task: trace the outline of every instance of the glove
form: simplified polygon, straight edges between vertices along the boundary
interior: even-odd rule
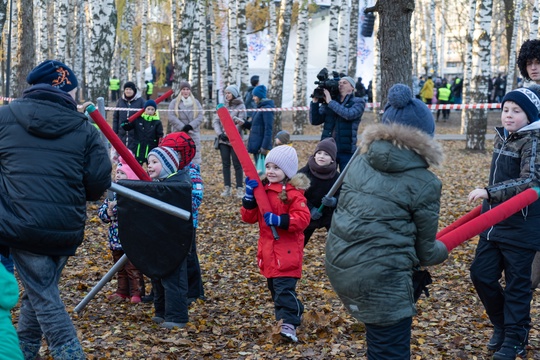
[[[221,141],[229,141],[229,140],[226,134],[224,133],[223,133],[218,136]]]
[[[259,154],[266,155],[269,153],[269,150],[262,148],[261,148],[259,152],[261,153]]]
[[[130,125],[129,121],[126,121],[121,123],[121,127],[125,130],[130,130]]]
[[[188,133],[188,132],[193,130],[193,127],[190,125],[188,124],[184,126],[181,131],[182,132]]]
[[[271,226],[279,226],[280,224],[280,216],[277,215],[270,212],[266,212],[264,215],[264,218],[266,225]]]
[[[334,197],[327,197],[326,195],[322,198],[321,202],[325,207],[329,207],[332,208],[336,207],[337,203],[337,199]]]
[[[319,209],[315,207],[311,209],[311,219],[316,220],[320,219],[322,217],[322,213],[317,210]]]
[[[254,199],[254,189],[259,185],[257,180],[253,179],[249,179],[249,177],[246,177],[245,184],[246,182],[246,187],[245,194],[244,198],[249,201],[255,200]]]

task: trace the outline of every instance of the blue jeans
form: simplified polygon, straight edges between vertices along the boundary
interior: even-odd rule
[[[20,314],[17,331],[22,350],[32,348],[33,356],[25,351],[25,358],[35,358],[40,347],[43,334],[55,359],[63,358],[62,354],[71,353],[71,359],[84,359],[84,354],[74,326],[60,297],[60,292],[58,286],[62,271],[68,260],[68,256],[47,256],[12,248],[11,252],[19,278],[24,288],[24,293],[21,300]]]
[[[353,153],[347,153],[339,152],[337,153],[336,162],[337,162],[339,166],[339,170],[341,173],[352,157],[353,155]]]

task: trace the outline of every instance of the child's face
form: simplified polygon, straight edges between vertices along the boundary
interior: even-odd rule
[[[519,105],[512,101],[506,101],[504,104],[501,115],[502,126],[509,132],[511,133],[515,132],[528,124],[528,119],[526,114],[523,110]]]
[[[314,158],[316,163],[320,166],[326,166],[330,165],[333,161],[331,157],[327,152],[323,150],[320,150],[316,152]]]
[[[185,87],[181,89],[181,95],[185,98],[189,97],[191,94],[191,90],[189,88]]]
[[[162,165],[160,161],[153,155],[149,155],[147,160],[148,162],[147,167],[148,175],[153,179],[159,179],[159,173],[160,175],[162,169]]]
[[[266,164],[266,176],[270,183],[277,183],[283,181],[285,178],[285,173],[275,164],[270,162]]]
[[[262,100],[257,96],[253,95],[252,98],[255,103],[257,104]]]
[[[116,173],[116,181],[128,179],[128,177],[126,173],[124,172],[119,168],[117,168]]]
[[[151,116],[155,114],[156,110],[153,106],[148,106],[147,108],[146,106],[145,112],[146,114]]]
[[[540,82],[540,62],[537,58],[530,60],[527,61],[526,69],[529,76],[532,80],[536,82]]]

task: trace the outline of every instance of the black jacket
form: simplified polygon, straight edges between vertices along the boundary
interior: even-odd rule
[[[131,115],[135,114],[138,110],[143,108],[145,102],[138,92],[137,92],[133,98],[127,101],[124,96],[119,99],[116,106],[119,108],[124,108],[133,109],[135,110],[116,110],[113,114],[113,131],[117,134],[120,139],[125,145],[129,144],[129,140],[133,139],[134,133],[134,129],[127,132],[121,126],[122,123],[126,122]]]
[[[339,177],[339,173],[337,171],[332,179],[324,180],[316,177],[311,171],[308,165],[306,165],[297,172],[302,173],[306,175],[310,181],[310,186],[306,191],[304,195],[306,197],[307,203],[309,209],[318,208],[321,206],[321,200],[328,192]],[[335,208],[323,207],[323,210],[321,218],[317,220],[312,219],[310,225],[316,222],[317,228],[328,226],[330,225],[333,212],[334,212]],[[337,199],[339,196],[340,188],[339,188],[333,196]]]
[[[86,201],[99,199],[111,183],[111,164],[106,150],[99,138],[99,132],[87,119],[85,115],[77,111],[75,102],[67,94],[48,85],[37,85],[25,91],[22,99],[17,99],[0,109],[0,245],[46,255],[73,255],[83,239],[86,217]]]

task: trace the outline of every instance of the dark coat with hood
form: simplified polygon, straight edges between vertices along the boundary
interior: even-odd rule
[[[258,154],[261,149],[272,150],[273,134],[272,136],[273,129],[274,113],[271,111],[259,111],[254,113],[251,122],[246,122],[243,127],[250,129],[250,134],[248,139],[247,148],[248,152],[252,154]],[[273,100],[269,99],[262,99],[257,106],[258,109],[263,108],[274,108],[275,106]]]
[[[83,239],[86,217],[86,200],[97,201],[111,184],[111,164],[106,149],[100,140],[98,130],[90,123],[85,115],[77,111],[76,103],[68,94],[49,85],[39,84],[26,90],[21,97],[0,108],[0,219],[0,246],[11,247],[45,255],[73,255]]]
[[[130,110],[115,110],[113,114],[113,130],[119,137],[121,141],[125,144],[129,144],[129,140],[132,140],[134,136],[134,130],[127,131],[122,128],[121,124],[129,120],[128,118],[144,107],[145,101],[141,96],[138,90],[131,99],[127,99],[123,93],[122,97],[118,100],[116,107]]]
[[[386,326],[412,316],[416,313],[412,281],[413,270],[419,266],[435,265],[444,261],[448,255],[445,245],[434,239],[437,233],[441,190],[441,181],[427,168],[431,165],[440,165],[443,159],[442,147],[424,132],[397,124],[375,124],[367,127],[363,133],[361,154],[349,163],[341,190],[340,199],[333,218],[326,245],[326,271],[333,287],[349,312],[357,319],[365,323]]]

